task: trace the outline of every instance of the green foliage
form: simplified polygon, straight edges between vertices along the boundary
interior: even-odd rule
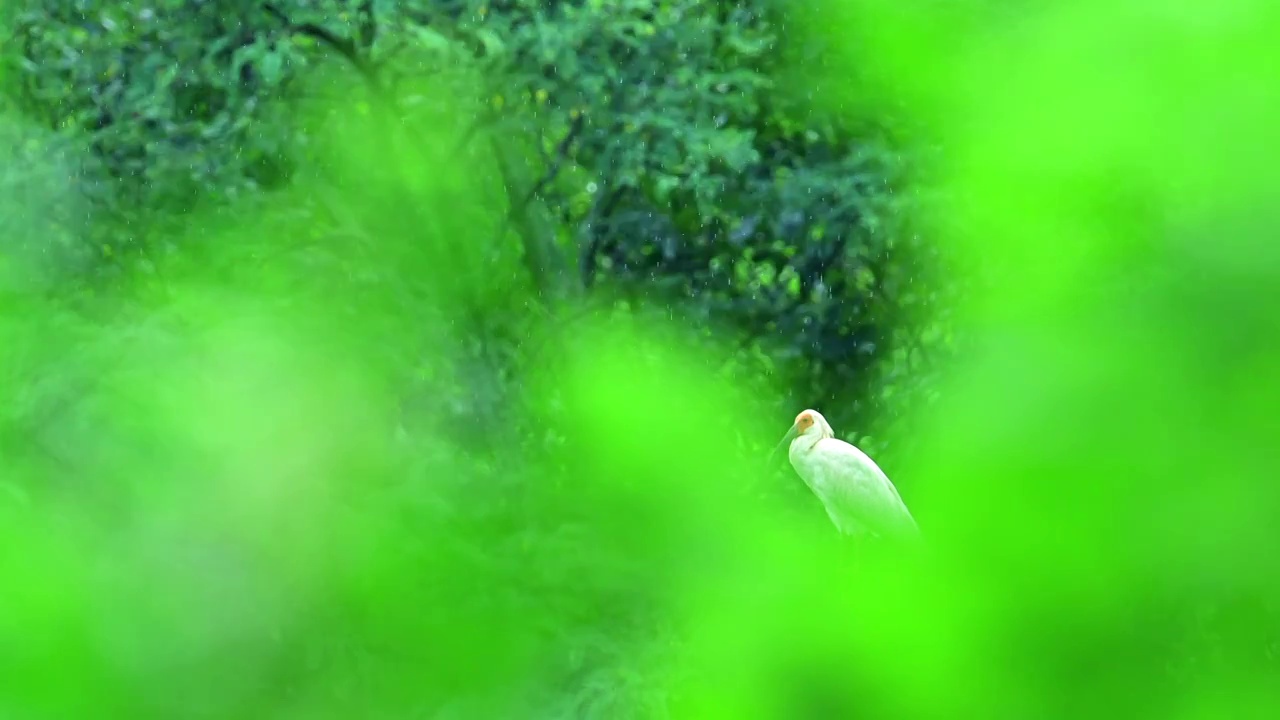
[[[0,213],[0,575],[0,716],[161,718],[322,717],[1238,717],[1275,707],[1280,603],[1269,539],[1278,504],[1269,454],[1276,279],[1269,135],[1279,112],[1263,69],[1274,66],[1277,12],[1261,2],[1238,4],[1233,17],[1193,3],[1091,2],[1039,8],[997,2],[925,12],[922,5],[822,2],[805,8],[683,0],[551,2],[28,3],[8,8]],[[885,461],[931,547],[919,562],[845,547],[799,481],[762,460],[798,408],[812,404]],[[938,373],[961,327],[966,354]],[[1149,51],[1130,63],[1098,48],[1132,47]]]
[[[735,326],[743,336],[738,361],[754,372],[767,367],[804,388],[789,406],[834,404],[832,415],[841,426],[868,424],[881,413],[919,403],[928,387],[924,353],[942,353],[949,345],[940,322],[951,288],[920,216],[925,209],[919,179],[908,174],[918,152],[875,130],[857,132],[832,116],[808,117],[809,105],[773,88],[778,44],[786,41],[769,3],[727,4],[690,0],[684,2],[530,3],[479,18],[459,16],[459,34],[502,37],[501,49],[486,58],[508,80],[494,100],[528,110],[524,124],[544,137],[540,151],[557,163],[556,151],[575,166],[539,196],[572,227],[582,282],[591,287],[602,275],[624,298],[663,297],[682,316],[709,327]],[[873,379],[888,380],[902,394],[892,400],[875,392]]]
[[[5,219],[5,235],[0,240],[0,262],[4,267],[3,277],[9,284],[0,286],[3,291],[44,289],[73,272],[96,264],[97,254],[92,246],[92,224],[90,220],[95,195],[102,187],[93,177],[95,166],[87,157],[82,143],[55,134],[7,114],[0,114],[0,152],[8,160],[0,169],[0,211]]]
[[[802,389],[779,412],[820,404],[841,428],[885,428],[928,397],[932,374],[950,345],[944,319],[952,289],[922,216],[921,183],[909,174],[919,152],[877,130],[843,125],[838,115],[810,116],[809,103],[774,88],[780,47],[789,41],[767,1],[731,6],[706,0],[548,3],[248,3],[190,10],[126,4],[102,11],[29,1],[17,24],[19,97],[29,113],[53,126],[87,133],[118,194],[107,210],[125,216],[131,236],[156,222],[156,208],[186,211],[200,204],[216,206],[317,173],[317,138],[296,120],[299,103],[346,115],[389,101],[406,123],[421,126],[433,95],[413,89],[425,79],[455,78],[487,107],[470,117],[475,129],[460,143],[497,153],[514,241],[522,247],[529,281],[544,300],[589,292],[597,301],[661,301],[694,324],[733,330],[741,340],[729,360],[748,374],[766,370]],[[318,65],[357,82],[317,83],[307,69]],[[316,222],[327,222],[328,209],[315,207]]]
[[[191,208],[210,186],[233,197],[255,187],[272,185],[282,151],[279,134],[254,132],[259,125],[270,120],[269,96],[280,84],[291,53],[270,30],[272,20],[254,3],[125,2],[106,7],[94,2],[48,3],[28,1],[16,19],[15,44],[21,54],[17,69],[21,100],[27,109],[51,128],[90,132],[94,149],[121,190],[120,206]]]

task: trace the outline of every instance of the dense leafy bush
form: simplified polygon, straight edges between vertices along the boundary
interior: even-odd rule
[[[203,202],[223,203],[315,171],[314,139],[287,109],[325,91],[301,73],[321,63],[360,81],[364,100],[343,103],[339,112],[365,112],[371,103],[392,103],[397,116],[418,124],[432,96],[410,89],[427,78],[453,76],[463,67],[468,91],[484,103],[465,142],[484,145],[496,154],[511,213],[508,229],[523,252],[529,282],[548,301],[589,291],[596,300],[628,298],[632,306],[661,298],[670,311],[701,327],[733,328],[740,339],[733,361],[753,373],[768,369],[797,390],[780,414],[808,404],[822,406],[839,427],[864,430],[921,401],[948,335],[942,322],[949,287],[921,217],[920,187],[910,174],[914,149],[876,129],[844,127],[836,115],[813,114],[801,97],[773,86],[781,48],[788,42],[770,4],[632,0],[625,2],[402,3],[292,2],[209,5],[125,3],[104,11],[89,5],[29,3],[18,21],[20,99],[30,115],[56,127],[87,133],[102,166],[119,181],[105,210],[123,215],[135,230],[153,217],[155,207],[185,212]]]

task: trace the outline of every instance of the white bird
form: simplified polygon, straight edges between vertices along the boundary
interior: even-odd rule
[[[859,538],[871,535],[893,540],[918,539],[919,531],[915,521],[893,484],[871,458],[854,446],[837,438],[825,418],[817,410],[806,409],[797,416],[792,426],[774,451],[789,443],[789,458],[791,465],[824,505],[829,516],[841,533]]]

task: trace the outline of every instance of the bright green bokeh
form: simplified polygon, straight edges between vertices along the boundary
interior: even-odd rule
[[[318,238],[290,215],[291,194],[232,218],[210,219],[188,253],[128,267],[122,281],[55,293],[6,293],[0,324],[0,453],[0,577],[0,716],[160,718],[535,717],[1255,717],[1280,703],[1279,569],[1270,546],[1279,515],[1271,420],[1278,389],[1276,211],[1265,199],[1275,183],[1277,12],[1269,5],[1084,1],[1033,8],[991,2],[939,11],[875,3],[818,3],[809,12],[836,47],[824,88],[855,77],[898,99],[944,142],[945,241],[979,271],[964,316],[968,347],[937,407],[919,421],[922,451],[895,477],[931,544],[926,559],[850,558],[816,503],[790,504],[763,457],[791,419],[761,413],[784,388],[725,377],[723,348],[702,347],[647,313],[606,308],[548,319],[529,295],[512,243],[500,243],[504,197],[487,154],[452,155],[471,109],[463,98],[411,129],[355,99],[329,122],[328,162],[342,179],[331,207],[352,232]],[[492,357],[497,337],[522,340],[516,359]],[[7,274],[28,272],[27,255],[5,253]],[[332,192],[303,180],[292,194]],[[859,100],[832,90],[833,106]]]

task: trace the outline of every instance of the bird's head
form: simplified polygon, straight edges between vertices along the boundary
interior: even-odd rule
[[[789,445],[800,437],[808,440],[810,445],[823,438],[835,437],[831,427],[820,413],[812,409],[806,409],[797,415],[792,425],[773,452],[775,454],[784,447]]]

